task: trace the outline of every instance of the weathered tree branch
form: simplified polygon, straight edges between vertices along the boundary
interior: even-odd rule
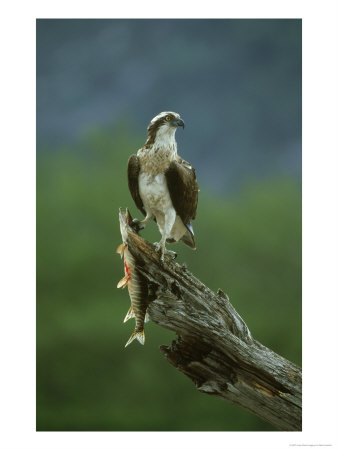
[[[138,269],[148,281],[151,288],[152,296],[148,309],[148,313],[151,320],[161,326],[177,333],[178,337],[170,346],[160,346],[161,350],[169,362],[194,381],[197,389],[201,392],[216,396],[245,408],[281,430],[295,431],[301,429],[301,369],[297,366],[261,344],[253,338],[247,326],[231,304],[228,297],[220,289],[216,294],[196,278],[184,267],[166,257],[165,264],[161,265],[158,253],[154,252],[154,246],[135,233],[133,229],[127,226],[127,240],[128,248],[136,260]]]

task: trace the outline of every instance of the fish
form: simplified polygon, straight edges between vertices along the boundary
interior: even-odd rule
[[[135,327],[134,331],[127,342],[125,346],[126,347],[136,339],[144,346],[145,340],[144,324],[148,319],[147,313],[148,301],[148,283],[146,279],[137,268],[135,261],[135,259],[129,250],[126,242],[127,238],[126,226],[132,220],[128,210],[125,215],[120,208],[120,224],[123,243],[118,246],[117,252],[124,260],[124,270],[125,276],[117,283],[117,288],[123,288],[128,287],[129,297],[130,295],[131,305],[124,319],[124,323],[130,319],[135,317]]]

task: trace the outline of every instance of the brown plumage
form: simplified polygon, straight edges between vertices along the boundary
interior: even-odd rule
[[[138,178],[140,170],[140,165],[138,156],[134,154],[135,155],[131,155],[128,161],[128,185],[133,199],[137,207],[142,213],[146,217],[146,213],[143,207],[143,203],[139,193]]]
[[[177,145],[175,139],[175,132],[178,126],[184,127],[184,123],[176,112],[164,112],[153,118],[148,127],[148,137],[144,146],[134,155],[129,158],[128,165],[128,184],[133,200],[138,208],[146,218],[141,221],[135,220],[133,221],[142,226],[152,220],[157,221],[162,237],[161,242],[155,246],[161,250],[161,259],[164,260],[165,242],[176,242],[180,240],[195,249],[195,241],[191,221],[195,219],[198,201],[198,186],[195,171],[190,164],[182,159],[177,153]]]
[[[177,214],[180,216],[184,224],[188,223],[196,217],[197,206],[198,202],[198,185],[196,180],[195,169],[182,162],[176,161],[172,161],[165,173],[170,196]]]

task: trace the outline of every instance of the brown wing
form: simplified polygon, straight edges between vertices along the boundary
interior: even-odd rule
[[[188,225],[190,221],[196,217],[196,213],[198,200],[198,185],[196,179],[195,171],[186,161],[180,160],[183,162],[172,161],[165,173],[167,183],[171,199],[174,207],[177,213],[185,225]]]
[[[128,177],[128,184],[131,195],[138,209],[142,212],[145,217],[146,213],[144,209],[142,200],[139,193],[139,185],[138,181],[140,169],[139,159],[137,155],[134,154],[129,157],[128,163],[128,167],[127,171]]]

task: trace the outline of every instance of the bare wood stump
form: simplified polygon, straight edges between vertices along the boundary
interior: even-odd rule
[[[245,408],[282,431],[300,431],[302,426],[301,409],[301,388],[302,376],[300,368],[255,340],[252,336],[247,326],[231,304],[227,295],[220,290],[216,294],[195,277],[183,266],[166,257],[164,265],[160,263],[159,254],[154,251],[154,246],[136,234],[132,228],[127,225],[126,230],[128,234],[127,242],[129,250],[135,258],[138,269],[148,281],[152,293],[148,310],[149,318],[157,324],[177,333],[178,337],[170,346],[161,345],[160,349],[170,363],[194,381],[196,387],[200,392],[216,396]]]

